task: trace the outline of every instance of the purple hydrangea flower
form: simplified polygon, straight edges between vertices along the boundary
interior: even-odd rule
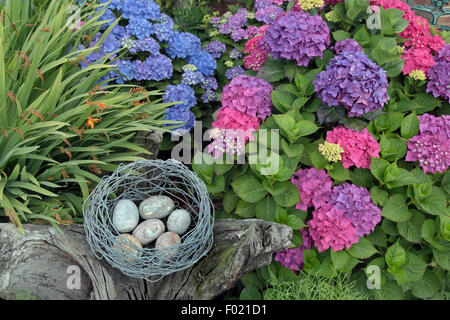
[[[210,53],[215,59],[219,59],[226,50],[226,45],[223,43],[219,41],[214,41],[210,43],[204,48],[205,51]]]
[[[306,169],[300,169],[292,176],[290,181],[299,189],[301,201],[296,206],[297,209],[305,211],[312,206],[316,208],[320,207],[329,202],[331,195],[333,183],[330,176],[323,170],[319,170],[313,167]]]
[[[265,24],[269,24],[273,23],[278,16],[285,11],[280,7],[273,5],[259,9],[255,15],[255,19],[258,21],[264,22]]]
[[[448,45],[443,46],[439,51],[433,58],[435,62],[434,66],[428,70],[427,75],[429,80],[427,86],[426,92],[430,92],[436,97],[442,97],[450,102],[450,44],[446,44]]]
[[[345,183],[333,188],[331,198],[330,204],[334,207],[344,212],[344,215],[350,219],[357,230],[356,232],[359,237],[361,237],[374,231],[375,227],[381,220],[381,209],[376,206],[371,200],[370,192],[366,189],[350,183]]]
[[[230,58],[235,60],[241,58],[242,56],[242,52],[238,51],[240,50],[236,48],[230,51]]]
[[[319,98],[330,106],[336,106],[341,105],[349,110],[348,117],[362,116],[363,114],[382,109],[389,99],[387,90],[388,84],[385,71],[373,62],[361,51],[356,52],[344,52],[331,59],[326,69],[317,75],[314,83],[317,94]]]
[[[150,55],[145,61],[135,61],[135,79],[139,81],[142,80],[151,80],[160,81],[166,79],[171,79],[173,72],[173,67],[171,59],[164,55],[159,53],[154,55]]]
[[[206,76],[208,77],[205,77],[204,81],[201,85],[202,88],[208,90],[217,90],[218,88],[218,83],[216,78],[211,76]]]
[[[266,7],[271,6],[273,5],[273,1],[269,0],[255,0],[254,7],[255,10],[257,11]]]
[[[428,114],[426,114],[419,116],[420,124],[420,133],[408,141],[408,151],[405,160],[408,161],[419,161],[419,165],[425,173],[430,172],[434,174],[438,172],[444,173],[450,167],[450,116],[444,115],[440,117],[436,117]]]
[[[262,79],[246,75],[240,75],[232,80],[232,81],[223,88],[223,92],[221,98],[223,108],[229,107],[237,110],[250,116],[256,117],[263,119],[271,115],[272,104],[271,99],[271,93],[273,89],[272,85],[266,81]]]
[[[336,43],[334,47],[335,52],[338,54],[339,54],[343,52],[357,52],[362,51],[362,47],[356,41],[352,39],[347,39],[336,42]]]
[[[322,19],[320,15],[312,16],[305,12],[294,12],[290,11],[279,16],[270,26],[265,32],[264,41],[268,46],[269,52],[274,59],[284,58],[290,60],[296,60],[299,66],[307,66],[310,60],[316,57],[322,57],[322,52],[330,45],[330,31],[327,25]]]
[[[241,75],[245,73],[245,71],[241,66],[238,66],[230,68],[226,71],[225,75],[228,80],[231,80],[235,78],[240,75]]]
[[[304,250],[308,250],[312,248],[312,239],[308,233],[305,229],[301,229],[300,231],[302,235],[302,246],[297,248],[289,249],[275,253],[274,260],[280,262],[283,267],[289,268],[293,271],[296,272],[303,268],[304,264]]]
[[[216,92],[214,90],[208,89],[207,89],[203,95],[202,94],[201,98],[204,103],[214,102],[218,101]]]

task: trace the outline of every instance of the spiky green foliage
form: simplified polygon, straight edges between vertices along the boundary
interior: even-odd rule
[[[1,11],[0,38],[0,106],[0,216],[7,216],[22,231],[21,222],[37,219],[49,220],[55,227],[61,221],[81,221],[81,206],[84,199],[99,180],[99,174],[113,171],[119,163],[138,160],[139,154],[149,153],[132,140],[138,131],[160,130],[165,121],[159,120],[168,104],[160,103],[160,92],[131,91],[129,86],[108,86],[98,87],[100,78],[109,72],[114,66],[106,64],[107,56],[83,69],[79,64],[90,53],[97,50],[111,29],[118,21],[105,31],[97,46],[82,50],[76,50],[82,42],[93,38],[103,22],[98,21],[104,10],[95,11],[99,6],[84,6],[80,17],[86,23],[76,31],[68,21],[71,13],[68,9],[71,4],[71,0],[51,1],[44,11],[34,12],[31,8],[31,0],[1,0],[0,5]]]

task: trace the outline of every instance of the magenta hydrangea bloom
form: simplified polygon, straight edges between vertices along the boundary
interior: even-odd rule
[[[343,168],[348,168],[354,165],[359,168],[363,168],[370,169],[371,157],[379,158],[380,146],[373,136],[368,131],[366,127],[361,131],[354,131],[343,126],[339,126],[330,131],[328,131],[326,141],[333,143],[338,144],[343,148],[344,152],[342,155]]]
[[[271,56],[275,59],[284,58],[290,60],[296,60],[299,66],[307,66],[310,60],[316,57],[322,57],[322,52],[330,45],[330,31],[327,25],[322,19],[320,15],[312,16],[305,12],[301,11],[290,11],[280,15],[271,25],[266,31],[264,39],[268,46]]]
[[[333,183],[329,175],[323,170],[319,170],[313,167],[299,170],[291,177],[291,182],[296,185],[299,190],[301,201],[296,206],[297,209],[305,211],[310,207],[313,206],[317,208],[325,204],[330,200]]]
[[[272,104],[271,99],[271,93],[273,89],[272,85],[265,80],[251,76],[245,75],[240,75],[235,78],[227,85],[223,88],[223,92],[221,98],[223,107],[229,107],[237,110],[250,116],[264,119],[271,115]]]
[[[308,233],[304,228],[299,231],[302,233],[302,246],[297,248],[289,249],[279,252],[275,253],[274,260],[280,262],[283,267],[289,268],[293,271],[296,272],[303,268],[304,264],[304,250],[308,250],[312,248],[312,240]]]
[[[344,51],[330,60],[328,65],[325,70],[319,73],[314,81],[315,89],[319,98],[330,106],[337,106],[341,105],[348,109],[348,117],[360,116],[373,111],[382,109],[389,99],[388,92],[388,82],[386,76],[386,72],[372,61],[361,51]]]
[[[350,219],[357,230],[357,236],[361,237],[374,231],[375,227],[381,220],[381,209],[376,206],[371,200],[370,192],[365,188],[349,183],[345,183],[333,188],[330,204],[334,207],[344,212],[344,215]]]
[[[438,172],[444,173],[450,166],[450,116],[446,115],[439,117],[427,114],[419,116],[420,126],[420,133],[408,141],[408,151],[405,160],[408,161],[419,161],[419,165],[425,173],[430,172],[434,174]]]
[[[435,62],[434,66],[428,70],[427,75],[429,80],[427,86],[427,92],[431,92],[435,97],[442,97],[450,102],[450,44],[447,44],[440,49],[437,55],[436,54],[433,58]]]
[[[357,230],[350,219],[345,215],[343,211],[336,208],[328,204],[326,204],[313,210],[313,218],[308,221],[309,232],[312,239],[319,252],[321,252],[331,247],[336,252],[345,248],[349,249],[353,244],[358,242],[359,238],[357,234]]]
[[[241,129],[245,131],[250,130],[255,130],[255,131],[259,128],[260,124],[260,120],[256,117],[250,116],[230,107],[223,107],[219,109],[217,115],[217,119],[212,123],[213,128],[232,129],[236,130]]]

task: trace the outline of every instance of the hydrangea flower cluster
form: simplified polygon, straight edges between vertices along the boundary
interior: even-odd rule
[[[240,49],[238,49],[236,48],[231,50],[229,55],[231,59],[236,60],[241,58],[242,56],[242,52],[238,50]]]
[[[323,170],[319,170],[313,167],[306,169],[300,169],[291,177],[290,181],[299,189],[301,200],[296,206],[297,209],[305,211],[310,207],[313,206],[317,208],[322,206],[330,201],[332,187],[333,183],[329,175]]]
[[[207,77],[212,77],[216,68],[216,60],[207,50],[213,50],[214,56],[221,55],[226,49],[224,44],[212,43],[203,50],[199,38],[190,33],[174,30],[174,22],[168,15],[160,12],[160,7],[152,0],[111,0],[104,14],[101,19],[108,20],[114,20],[102,25],[102,31],[116,19],[116,15],[121,17],[121,25],[116,25],[106,38],[99,50],[86,57],[86,62],[90,64],[108,54],[115,53],[110,56],[111,61],[118,57],[115,52],[122,49],[126,54],[114,62],[116,70],[100,81],[110,81],[114,79],[118,83],[123,83],[131,81],[159,81],[171,79],[174,74],[172,59],[185,59],[188,64],[184,68],[181,77],[181,85],[203,85]],[[195,118],[188,108],[177,105],[167,109],[165,120],[171,120],[186,121],[186,125],[181,130],[185,130],[192,126]],[[214,101],[216,99],[217,81],[215,88],[204,87],[202,100]],[[89,45],[93,47],[101,36],[100,32]],[[174,92],[166,92],[166,99],[170,100]],[[189,100],[189,105],[196,105],[194,94],[194,101]],[[108,0],[101,0],[100,4],[106,4]],[[83,62],[81,67],[85,68],[87,64]],[[192,92],[183,86],[185,92]],[[163,49],[167,55],[163,54]],[[168,85],[168,89],[173,87]]]
[[[392,8],[402,10],[404,13],[402,18],[409,21],[407,28],[398,35],[401,37],[408,40],[404,45],[405,51],[401,58],[406,61],[402,71],[405,75],[417,70],[421,70],[426,73],[434,64],[432,57],[433,53],[438,51],[445,43],[441,37],[437,35],[432,36],[430,32],[430,27],[428,21],[424,18],[415,14],[408,4],[398,0],[370,0],[371,5],[381,6],[385,9]]]
[[[350,183],[344,183],[344,184],[334,187],[330,203],[334,207],[344,212],[345,216],[348,217],[356,228],[356,234],[361,237],[374,231],[375,227],[381,220],[381,209],[372,203],[370,193],[367,189]]]
[[[245,70],[240,66],[236,66],[231,68],[226,71],[225,75],[228,80],[231,80],[235,78],[240,75],[244,74],[245,72]]]
[[[358,242],[359,238],[357,234],[357,229],[353,224],[349,217],[346,216],[343,211],[336,208],[328,204],[326,204],[313,211],[313,218],[308,221],[309,232],[312,239],[319,252],[321,252],[331,247],[336,252],[345,248],[349,249],[353,244]]]
[[[266,24],[270,24],[274,22],[279,15],[285,11],[280,7],[275,5],[271,5],[260,9],[255,13],[255,19]]]
[[[299,5],[302,10],[306,11],[310,10],[314,8],[322,8],[324,5],[324,0],[297,0],[298,5]]]
[[[326,140],[323,144],[319,144],[318,148],[320,153],[329,161],[332,162],[336,162],[342,160],[342,156],[341,155],[344,151],[344,149],[338,144],[331,143],[327,141]]]
[[[219,41],[213,41],[206,46],[205,46],[204,50],[212,55],[213,58],[218,59],[225,53],[226,49],[226,45],[223,43]]]
[[[316,57],[322,57],[322,52],[330,45],[330,31],[327,25],[319,15],[312,16],[305,12],[294,12],[290,11],[280,16],[272,23],[265,33],[264,40],[267,44],[271,55],[274,59],[284,58],[290,60],[296,60],[299,66],[307,66],[310,60]]]
[[[237,110],[250,116],[257,117],[261,119],[264,119],[271,115],[272,104],[271,97],[271,93],[273,89],[272,85],[263,79],[245,75],[240,75],[232,80],[230,83],[223,88],[222,99],[222,107],[229,107]]]
[[[235,14],[231,14],[231,12],[226,13],[222,17],[218,17],[211,19],[211,23],[214,27],[218,28],[220,34],[230,35],[233,41],[237,42],[237,41],[248,38],[248,34],[244,28],[247,22],[249,15],[248,11],[244,8],[239,8]]]
[[[339,126],[327,132],[327,136],[326,141],[337,144],[345,151],[342,154],[342,159],[343,167],[346,168],[353,166],[370,169],[371,157],[379,158],[380,147],[378,143],[365,127],[362,131],[354,131],[343,126]]]
[[[373,62],[361,51],[345,51],[331,59],[326,69],[317,75],[314,84],[318,97],[330,106],[337,106],[342,105],[348,109],[348,117],[362,116],[363,114],[382,109],[389,99],[388,92],[388,82],[386,77],[386,73],[383,69]]]
[[[176,102],[178,103],[165,110],[166,117],[165,120],[185,121],[185,124],[181,127],[177,128],[173,131],[183,134],[187,132],[194,126],[195,120],[195,115],[189,109],[197,104],[194,90],[190,86],[183,84],[178,85],[169,85],[167,86],[163,101],[165,103]]]
[[[419,124],[420,133],[408,141],[408,151],[406,157],[406,161],[418,161],[420,166],[425,173],[430,172],[434,174],[438,172],[443,173],[449,168],[450,164],[450,116],[446,115],[439,117],[427,114],[419,116],[420,126]]]
[[[435,63],[434,66],[429,69],[427,73],[429,81],[427,85],[427,92],[431,92],[435,97],[442,97],[450,102],[450,44],[447,44],[440,49],[437,55],[433,57]]]
[[[231,154],[243,154],[245,150],[245,143],[253,138],[252,134],[257,131],[260,125],[260,121],[270,115],[272,105],[270,97],[273,87],[265,80],[250,76],[240,75],[232,80],[229,84],[225,86],[221,97],[222,105],[221,109],[217,112],[217,119],[212,123],[213,129],[210,133],[210,137],[215,140],[208,146],[208,150],[216,157],[220,157],[225,152]]]
[[[340,54],[343,52],[362,52],[362,48],[359,44],[359,43],[352,39],[347,39],[336,42],[333,48],[336,53],[336,54]]]
[[[258,71],[263,64],[266,60],[268,55],[268,48],[264,41],[264,35],[258,35],[247,41],[245,45],[244,53],[250,53],[244,59],[244,66],[247,70],[251,70]]]
[[[301,229],[300,231],[302,235],[302,246],[297,248],[289,249],[275,253],[274,260],[280,262],[282,266],[289,268],[293,271],[296,272],[303,268],[304,264],[304,250],[308,250],[312,248],[312,240],[309,234],[305,229]]]

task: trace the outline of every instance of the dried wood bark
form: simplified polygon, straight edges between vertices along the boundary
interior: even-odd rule
[[[185,270],[167,276],[157,282],[150,282],[128,277],[110,266],[106,261],[97,259],[93,254],[86,241],[83,226],[73,225],[63,228],[63,235],[47,225],[24,225],[25,235],[20,234],[11,223],[0,224],[0,299],[9,299],[15,297],[17,293],[27,294],[38,299],[106,299],[110,300],[121,299],[141,300],[156,299],[164,300],[181,299],[213,299],[234,286],[244,274],[271,262],[273,253],[285,249],[289,246],[293,230],[286,226],[260,220],[243,220],[227,219],[225,220],[216,220],[214,228],[214,245],[210,252],[195,265]],[[80,269],[80,287],[73,290],[75,270],[70,268]]]

